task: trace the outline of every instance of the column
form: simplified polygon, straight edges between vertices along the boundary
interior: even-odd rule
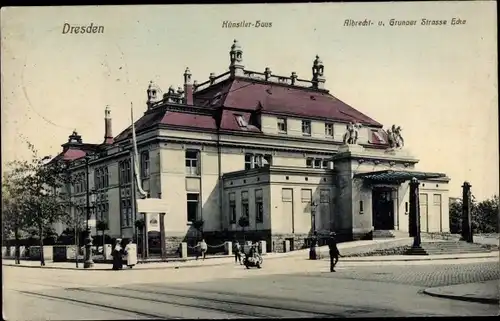
[[[399,230],[399,197],[398,188],[393,188],[391,192],[392,195],[391,196],[393,203],[393,214],[394,226],[394,230]]]
[[[412,248],[420,248],[421,243],[420,234],[420,216],[419,209],[420,211],[419,200],[419,188],[420,182],[416,178],[412,178],[409,185],[410,185],[409,205],[410,207],[409,217],[410,223],[410,236],[414,236],[414,242]]]
[[[161,249],[161,255],[162,261],[166,256],[166,246],[165,227],[165,213],[161,213],[159,214],[160,222],[160,231]]]
[[[463,190],[462,207],[462,239],[469,243],[473,243],[473,237],[471,213],[472,202],[471,191],[471,186],[469,182],[465,181],[462,186]]]

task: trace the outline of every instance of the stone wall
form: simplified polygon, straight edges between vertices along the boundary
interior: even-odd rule
[[[272,234],[270,244],[267,245],[268,252],[277,252],[279,253],[284,252],[284,241],[288,239],[290,240],[290,250],[294,251],[295,250],[299,250],[305,248],[306,244],[306,240],[310,236],[307,234],[293,234]]]

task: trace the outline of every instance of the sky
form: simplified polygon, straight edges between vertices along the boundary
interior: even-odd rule
[[[111,106],[115,136],[130,124],[130,102],[134,103],[134,114],[137,119],[146,109],[146,88],[151,79],[166,92],[169,86],[182,86],[184,69],[189,66],[194,81],[205,82],[212,71],[218,74],[228,71],[230,46],[235,38],[242,44],[245,69],[263,72],[269,66],[274,74],[289,76],[294,70],[300,78],[310,79],[312,63],[317,54],[325,65],[326,88],[335,96],[388,127],[394,124],[402,127],[406,148],[420,160],[416,169],[446,173],[450,178],[450,197],[460,196],[462,181],[470,181],[475,198],[483,199],[499,193],[497,37],[496,1],[470,1],[450,2],[433,2],[191,5],[38,7],[1,8],[1,85],[2,169],[8,161],[30,157],[25,141],[33,143],[41,155],[56,155],[75,128],[86,143],[101,143],[104,135],[104,110],[106,105]],[[105,27],[102,34],[63,34],[64,23],[74,26],[91,24]],[[224,21],[254,23],[258,20],[273,24],[263,28],[222,28]],[[343,26],[346,19],[371,20],[374,25],[351,27]],[[414,26],[390,26],[390,19],[418,21]],[[448,20],[446,25],[420,25],[423,18],[430,20]],[[451,25],[452,18],[465,20],[465,24]]]

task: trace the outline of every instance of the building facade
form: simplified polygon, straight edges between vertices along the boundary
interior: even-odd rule
[[[192,226],[193,221],[204,220],[203,231],[206,237],[227,238],[242,229],[237,223],[242,215],[249,217],[249,225],[245,230],[250,237],[268,240],[268,250],[279,250],[282,239],[290,239],[298,248],[313,231],[321,233],[333,230],[346,239],[368,238],[373,230],[393,230],[408,231],[408,181],[414,177],[420,180],[421,230],[427,232],[448,232],[448,178],[443,174],[416,171],[415,166],[419,161],[404,148],[398,127],[386,131],[381,124],[335,97],[325,87],[324,66],[318,55],[312,65],[312,80],[300,79],[294,71],[289,77],[274,75],[268,67],[262,73],[244,69],[242,48],[235,39],[229,53],[230,59],[229,71],[216,76],[213,72],[204,83],[192,82],[189,68],[184,74],[184,86],[175,90],[172,85],[164,94],[157,85],[150,82],[144,114],[134,123],[137,140],[139,183],[150,198],[162,199],[166,203],[161,244],[174,244],[195,233]],[[83,213],[86,201],[85,172],[89,170],[89,184],[95,197],[93,219],[108,221],[110,236],[130,238],[135,235],[134,222],[144,215],[138,212],[135,200],[139,196],[134,179],[134,158],[131,126],[113,137],[110,108],[106,108],[104,143],[87,145],[75,131],[55,159],[69,161],[71,174],[77,181],[67,188],[75,204],[70,210],[75,214]],[[158,213],[146,213],[147,230],[158,230]]]

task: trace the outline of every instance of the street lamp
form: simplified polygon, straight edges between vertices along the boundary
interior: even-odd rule
[[[91,253],[92,243],[91,231],[89,227],[89,222],[91,215],[91,204],[90,206],[91,198],[91,193],[89,185],[89,162],[91,158],[90,155],[85,155],[86,175],[86,228],[87,236],[85,240],[85,257],[84,268],[91,268],[94,264]]]
[[[311,204],[311,227],[313,234],[316,232],[316,213],[318,205],[319,204],[315,201],[314,200]]]
[[[311,202],[311,226],[312,234],[309,256],[310,259],[313,260],[319,259],[318,246],[318,242],[316,232],[316,222],[315,218],[317,207],[318,205],[316,201]]]

